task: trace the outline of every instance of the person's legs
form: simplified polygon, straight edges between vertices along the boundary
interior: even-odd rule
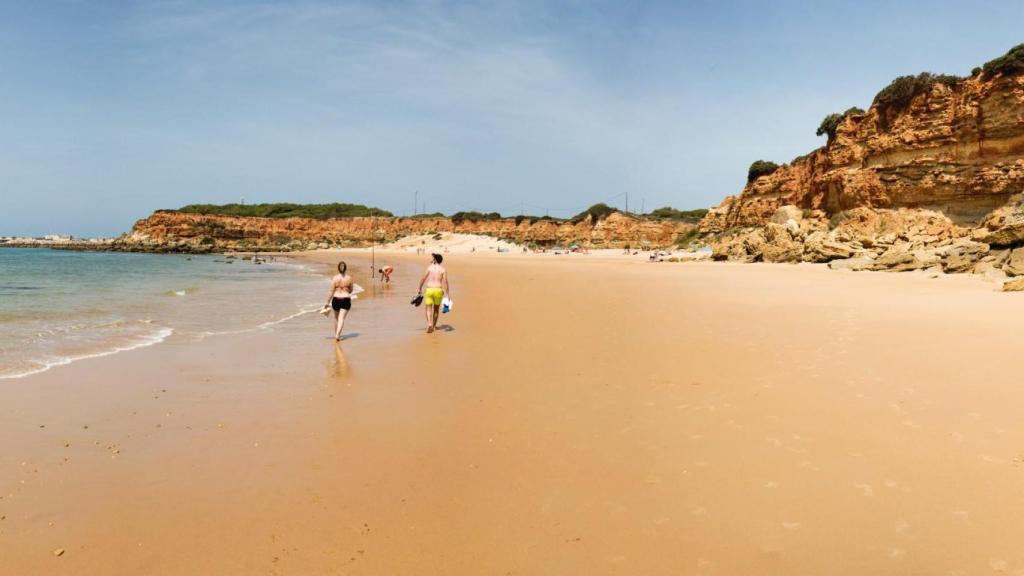
[[[425,307],[425,312],[427,323],[427,333],[433,332],[434,314],[434,306],[427,304]]]
[[[441,306],[437,305],[432,306],[432,312],[433,310],[432,316],[431,331],[435,330],[440,314],[440,307]]]
[[[345,321],[347,316],[348,310],[342,309],[336,312],[336,322],[335,339],[340,341]]]

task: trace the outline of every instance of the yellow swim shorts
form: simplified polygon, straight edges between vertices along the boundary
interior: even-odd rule
[[[431,288],[427,288],[424,293],[424,304],[436,306],[440,306],[444,297],[444,292],[442,288],[436,287]]]

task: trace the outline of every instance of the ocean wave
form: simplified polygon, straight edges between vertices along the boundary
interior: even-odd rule
[[[222,331],[205,331],[198,334],[200,340],[207,337],[248,333],[270,329],[275,326],[296,318],[309,314],[317,312],[323,307],[319,305],[308,305],[297,312],[278,319],[262,323],[254,327]]]
[[[161,343],[171,336],[174,332],[174,328],[163,328],[151,335],[145,336],[130,344],[114,347],[110,349],[91,353],[66,356],[62,356],[41,362],[38,367],[8,374],[0,373],[0,380],[7,379],[17,379],[44,372],[58,366],[66,365],[81,360],[97,358],[146,347]]]

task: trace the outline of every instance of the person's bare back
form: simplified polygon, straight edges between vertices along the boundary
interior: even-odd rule
[[[435,331],[443,299],[450,291],[449,283],[446,270],[441,264],[443,257],[439,254],[432,254],[432,261],[421,278],[419,286],[419,293],[424,296],[425,310],[427,322],[427,334]]]
[[[434,263],[429,266],[426,271],[426,277],[424,283],[425,287],[430,288],[442,288],[445,286],[446,274],[445,268],[439,264]]]

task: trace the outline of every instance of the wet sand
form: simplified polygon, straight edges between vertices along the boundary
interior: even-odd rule
[[[1022,298],[967,277],[832,272],[819,267],[698,263],[652,264],[596,259],[450,257],[455,308],[439,334],[423,335],[421,312],[408,306],[420,262],[401,255],[377,255],[397,267],[396,286],[356,305],[347,340],[336,348],[323,317],[307,315],[268,330],[191,342],[170,341],[150,348],[81,362],[0,386],[0,574],[931,574],[1024,573],[1019,534],[1024,521],[1024,429],[1019,420]]]

